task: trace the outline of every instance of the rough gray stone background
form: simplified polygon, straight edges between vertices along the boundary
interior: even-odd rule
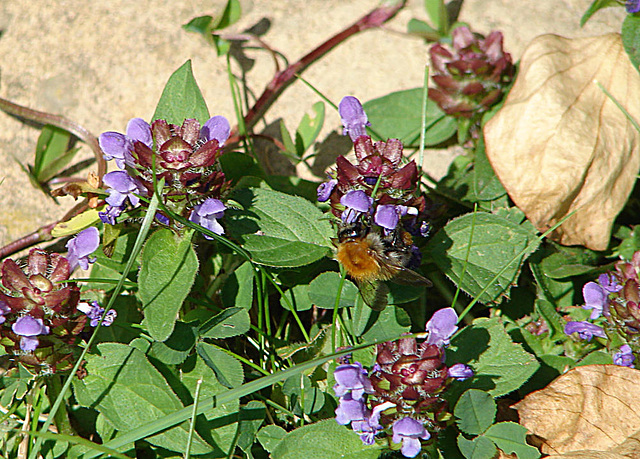
[[[224,0],[132,1],[41,0],[29,2],[0,0],[0,96],[29,107],[63,115],[83,125],[96,135],[107,130],[124,131],[127,121],[134,116],[150,119],[167,78],[188,59],[192,60],[194,73],[212,114],[222,114],[234,120],[225,60],[217,57],[201,36],[185,32],[180,26],[196,16],[221,12]],[[354,95],[364,101],[398,90],[421,86],[428,49],[421,40],[401,34],[410,18],[426,19],[422,0],[409,0],[406,7],[382,30],[374,30],[356,35],[314,65],[303,76],[336,103],[345,95]],[[625,12],[618,7],[598,12],[582,30],[578,21],[592,0],[465,0],[459,18],[484,34],[494,29],[504,31],[506,49],[517,59],[530,41],[539,34],[554,33],[568,37],[591,36],[619,30]],[[243,16],[229,31],[237,33],[256,25],[268,24],[268,29],[262,37],[273,49],[283,52],[291,63],[378,5],[376,0],[242,0]],[[61,217],[74,203],[71,198],[62,198],[60,207],[32,187],[17,162],[32,163],[38,130],[0,111],[0,246]],[[289,126],[296,126],[302,116],[320,98],[299,82],[295,82],[266,115],[269,122],[282,117]],[[258,96],[273,75],[274,65],[270,54],[257,50],[247,52],[255,61],[248,75],[249,87]],[[444,173],[451,158],[450,151],[431,151],[425,167],[437,177]],[[340,127],[338,115],[328,110],[324,135]],[[83,157],[91,157],[88,148],[83,147]]]

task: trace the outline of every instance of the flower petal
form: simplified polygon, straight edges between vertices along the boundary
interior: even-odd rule
[[[205,123],[201,130],[201,138],[209,141],[213,139],[217,140],[220,147],[224,145],[230,134],[230,126],[228,120],[223,116],[218,115],[211,118]]]
[[[429,344],[433,344],[441,347],[449,344],[449,339],[458,329],[457,325],[458,318],[457,314],[453,308],[445,308],[436,311],[426,325],[426,331],[430,333],[426,342]]]
[[[151,127],[147,122],[140,118],[134,118],[129,121],[126,131],[127,136],[130,140],[135,141],[140,141],[148,147],[153,149],[153,140],[151,132]]]
[[[366,114],[359,100],[352,96],[345,96],[339,104],[339,113],[341,117],[344,128],[343,135],[349,135],[351,139],[354,143],[359,136],[367,135],[365,126],[370,125]]]

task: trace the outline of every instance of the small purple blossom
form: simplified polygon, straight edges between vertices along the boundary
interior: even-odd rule
[[[362,399],[365,393],[373,393],[373,388],[367,376],[366,372],[359,361],[352,364],[339,365],[334,371],[334,376],[336,383],[333,388],[335,392],[336,396],[342,397],[348,393],[351,393],[352,398],[356,400]]]
[[[418,455],[422,447],[420,439],[427,440],[430,438],[430,434],[419,421],[409,417],[406,417],[397,421],[393,425],[393,435],[392,440],[394,443],[398,443],[402,442],[402,446],[401,451],[404,456],[412,458]]]
[[[615,365],[624,366],[632,368],[636,368],[633,363],[635,361],[635,357],[630,346],[626,344],[621,346],[619,351],[613,357],[613,362]]]
[[[608,304],[608,292],[603,289],[597,282],[589,282],[583,286],[583,295],[585,302],[584,309],[592,309],[590,319],[596,319],[601,316]]]
[[[107,205],[105,211],[97,213],[101,221],[106,224],[115,225],[116,223],[116,219],[124,210],[125,206],[113,206]]]
[[[352,141],[355,142],[357,138],[366,134],[366,126],[370,125],[366,114],[359,100],[352,96],[345,96],[339,104],[339,113],[341,117],[343,126],[344,126],[343,135],[349,135]]]
[[[91,303],[83,302],[78,303],[77,309],[87,315],[87,316],[91,321],[89,326],[95,327],[99,324],[105,310],[101,307],[97,301],[92,301]],[[107,313],[102,321],[102,326],[110,326],[113,322],[117,316],[117,312],[113,309],[110,309]]]
[[[564,330],[565,334],[570,335],[577,332],[580,338],[589,341],[591,340],[593,336],[603,338],[607,337],[604,331],[601,327],[585,321],[569,321],[565,326]]]
[[[153,146],[153,140],[150,125],[140,118],[135,118],[130,120],[127,126],[126,135],[116,132],[105,132],[99,136],[99,144],[104,154],[105,160],[115,159],[116,164],[120,169],[124,169],[125,164],[133,165],[133,161],[131,153],[133,149],[133,143],[138,140],[151,149]]]
[[[211,118],[201,127],[200,138],[204,141],[217,140],[219,146],[223,146],[230,134],[230,125],[227,119],[223,116],[218,115]]]
[[[399,221],[399,212],[397,208],[400,206],[390,205],[378,205],[374,217],[374,221],[377,225],[390,231],[395,229]]]
[[[122,207],[128,198],[133,207],[139,204],[140,198],[135,194],[145,194],[144,188],[137,180],[133,178],[125,171],[114,171],[104,175],[103,180],[104,184],[110,187],[106,190],[110,195],[105,200],[110,206],[117,207]]]
[[[0,300],[0,324],[3,324],[6,320],[5,314],[7,314],[11,312],[11,310],[8,306],[4,301]]]
[[[446,308],[436,311],[426,325],[426,331],[429,333],[427,339],[427,344],[435,345],[441,347],[447,346],[449,344],[451,336],[458,330],[457,324],[458,318],[457,314],[453,308]]]
[[[626,0],[625,2],[625,6],[627,13],[631,14],[640,12],[640,0]]]
[[[619,284],[616,278],[612,276],[608,273],[602,273],[598,278],[598,283],[606,292],[613,293],[619,292],[624,287]]]
[[[79,266],[84,270],[89,269],[89,263],[95,262],[96,258],[94,257],[89,257],[98,247],[100,243],[100,238],[98,229],[95,227],[90,227],[78,233],[75,237],[68,241],[66,245],[68,252],[67,258],[69,262],[71,271],[73,271]]]
[[[366,407],[363,400],[356,400],[352,398],[351,393],[347,393],[344,397],[340,397],[339,404],[335,411],[336,419],[337,422],[342,425],[346,425],[353,421],[361,421],[365,419],[366,415]]]
[[[360,435],[360,437],[364,444],[369,445],[373,445],[375,441],[375,437],[382,428],[379,422],[381,413],[387,409],[396,406],[394,403],[387,401],[374,407],[372,411],[365,414],[365,419],[361,421],[352,421],[351,425],[353,430]]]
[[[49,327],[44,325],[43,320],[34,318],[30,315],[26,315],[17,319],[15,323],[12,326],[12,331],[17,335],[21,336],[20,346],[21,350],[31,352],[35,350],[39,344],[38,335],[44,335],[49,334]]]
[[[344,223],[352,223],[363,213],[369,213],[373,202],[373,199],[367,195],[363,190],[351,190],[342,196],[340,202],[346,208],[342,213],[341,218]]]
[[[456,379],[460,381],[465,380],[474,376],[474,371],[468,366],[464,364],[458,363],[448,368],[448,376]]]
[[[319,185],[317,189],[317,200],[320,202],[326,202],[329,198],[333,190],[338,183],[337,179],[330,179],[330,180]]]
[[[194,206],[193,210],[189,218],[191,222],[198,224],[218,235],[224,234],[224,229],[216,219],[223,218],[226,207],[220,200],[213,198],[207,198],[204,202],[198,205]],[[213,238],[205,234],[204,237],[210,240]]]

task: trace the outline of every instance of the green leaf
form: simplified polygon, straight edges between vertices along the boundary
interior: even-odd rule
[[[235,306],[250,310],[253,303],[254,274],[255,270],[252,264],[248,262],[244,262],[228,277],[222,289],[221,296],[223,304],[227,307]]]
[[[536,459],[540,457],[539,451],[526,443],[526,439],[527,429],[521,425],[511,422],[502,422],[492,426],[486,431],[484,435],[495,443],[500,449],[508,454],[515,453],[519,459]]]
[[[461,288],[484,303],[496,301],[503,295],[508,296],[511,285],[515,283],[523,261],[537,248],[539,241],[532,230],[522,225],[518,225],[503,217],[482,212],[477,212],[465,215],[451,221],[432,238],[428,245],[431,255],[440,269]],[[485,287],[489,287],[481,296],[480,293]],[[490,284],[496,276],[496,281]],[[524,254],[520,255],[525,248]]]
[[[250,317],[247,309],[239,307],[231,307],[224,310],[200,326],[198,333],[200,337],[205,338],[222,339],[245,334],[250,328]]]
[[[225,175],[225,179],[230,180],[235,185],[242,177],[250,176],[264,178],[264,173],[255,160],[255,159],[248,155],[240,152],[230,151],[232,152],[227,152],[220,156],[219,161],[222,169]]]
[[[172,124],[181,125],[185,119],[189,119],[193,118],[199,121],[202,126],[210,117],[206,103],[198,86],[193,75],[191,64],[191,60],[187,60],[182,66],[171,75],[164,89],[153,116],[153,120],[163,119]]]
[[[280,120],[280,131],[282,139],[283,144],[287,152],[294,154],[296,153],[296,147],[293,141],[290,133],[285,124],[283,120]]]
[[[497,177],[486,155],[484,140],[482,136],[475,151],[476,156],[473,172],[473,180],[474,192],[478,201],[492,201],[506,194],[506,191]]]
[[[297,415],[302,415],[303,409],[305,414],[309,415],[317,412],[322,409],[325,403],[325,393],[313,386],[310,378],[305,375],[297,375],[291,377],[286,380],[282,388],[283,393],[292,398],[295,403],[294,412]],[[303,395],[304,393],[304,402],[302,403]]]
[[[334,419],[328,419],[317,423],[306,425],[287,434],[277,445],[272,453],[272,459],[296,459],[308,457],[311,451],[314,459],[377,459],[380,453],[380,447],[375,445],[371,446],[365,445],[354,431],[344,426],[337,424]]]
[[[469,364],[474,370],[475,376],[465,381],[461,381],[451,386],[450,390],[462,392],[468,388],[474,388],[486,391],[493,397],[504,395],[518,388],[534,374],[539,367],[537,360],[530,354],[524,350],[520,344],[513,343],[499,318],[486,319],[481,318],[475,320],[472,325],[466,327],[452,339],[451,345],[447,350],[447,362],[462,363]]]
[[[248,402],[246,405],[240,408],[240,419],[238,429],[238,445],[243,451],[247,452],[252,446],[255,440],[258,430],[264,421],[266,414],[266,409],[264,403],[254,400]]]
[[[395,92],[374,100],[366,102],[363,106],[371,123],[375,130],[377,139],[379,135],[382,139],[395,138],[400,139],[407,146],[418,146],[422,124],[422,105],[423,87]],[[437,104],[430,100],[427,103],[425,145],[430,146],[440,144],[454,135],[457,129],[457,124],[454,118],[448,116],[438,108]]]
[[[77,149],[74,149],[72,154],[65,161],[59,162],[65,156],[72,135],[66,130],[50,125],[45,125],[42,129],[36,145],[36,152],[33,173],[38,182],[45,182],[51,178],[68,163],[70,162]],[[58,167],[51,167],[57,163]],[[50,170],[45,173],[48,168]]]
[[[593,2],[587,10],[583,15],[580,22],[580,25],[582,28],[591,17],[594,13],[601,9],[614,6],[620,6],[620,3],[616,0],[594,0]]]
[[[630,14],[625,17],[622,27],[622,40],[624,48],[635,68],[638,72],[640,64],[640,17],[635,14]]]
[[[196,337],[196,333],[192,326],[183,322],[177,321],[173,331],[167,340],[163,342],[154,341],[151,345],[149,356],[157,359],[166,364],[171,365],[179,364],[185,361],[188,356],[195,345]]]
[[[576,366],[581,366],[598,364],[601,365],[612,364],[613,362],[612,356],[606,352],[600,350],[596,350],[586,355],[583,359],[576,363]]]
[[[290,304],[294,307],[296,311],[305,311],[311,309],[313,304],[309,295],[309,284],[300,284],[284,292],[284,298],[280,298],[280,303],[283,308],[290,311],[289,303]],[[285,299],[286,298],[289,304]]]
[[[257,438],[262,446],[266,451],[271,453],[285,436],[287,435],[287,431],[281,427],[277,425],[272,424],[262,427],[257,434]]]
[[[299,157],[303,156],[305,152],[309,149],[321,131],[324,122],[325,114],[325,104],[321,101],[314,104],[312,107],[315,117],[310,117],[306,112],[304,115],[297,129],[295,143],[295,151]]]
[[[116,343],[102,343],[97,346],[98,354],[87,354],[85,367],[88,374],[81,380],[74,377],[73,384],[75,395],[80,405],[97,409],[119,431],[126,432],[142,425],[161,418],[184,407],[162,376],[148,361],[142,352],[127,345]],[[180,425],[147,438],[148,443],[174,451],[182,451],[187,441],[188,423],[184,422]],[[204,442],[199,435],[195,435],[191,450],[192,454],[204,454],[212,449]]]
[[[492,397],[485,392],[475,389],[470,389],[463,394],[458,401],[454,410],[454,414],[458,419],[456,422],[462,432],[472,435],[478,435],[484,432],[494,422],[497,409],[496,405]]]
[[[413,18],[409,20],[407,27],[407,31],[409,34],[418,36],[423,38],[428,41],[437,41],[440,37],[439,32],[432,27],[427,23],[417,19]]]
[[[139,289],[138,296],[143,304],[143,310],[145,317],[143,322],[152,337],[157,341],[163,341],[167,339],[173,330],[178,313],[193,284],[199,266],[197,257],[188,237],[178,237],[170,229],[160,229],[151,235],[146,243],[142,253],[142,264],[138,278]]]
[[[447,35],[449,26],[449,20],[447,11],[446,6],[444,0],[424,0],[425,9],[432,23],[439,32],[443,36]]]
[[[203,342],[199,342],[196,346],[197,353],[203,360],[214,372],[219,382],[227,388],[231,388],[239,386],[244,381],[244,374],[241,363],[232,356],[221,350],[216,346]]]
[[[213,16],[205,15],[194,18],[186,24],[182,25],[183,29],[189,32],[198,33],[202,35],[207,39],[211,39],[211,34],[213,30]]]
[[[325,272],[316,277],[309,285],[309,300],[318,307],[324,309],[333,309],[335,305],[336,300],[340,286],[341,280],[340,274],[336,272]],[[354,305],[358,292],[358,288],[350,281],[346,278],[343,285],[338,307],[350,307]]]
[[[468,440],[461,435],[459,435],[457,441],[458,447],[466,459],[493,459],[497,451],[494,443],[486,437],[482,436],[477,437],[472,440]]]
[[[215,30],[220,30],[225,28],[237,22],[241,15],[241,5],[239,0],[228,0],[222,15],[219,16],[215,22],[212,28]]]
[[[229,209],[225,215],[228,229],[232,236],[242,242],[244,248],[250,252],[254,261],[261,264],[280,267],[294,267],[306,265],[327,255],[332,246],[330,238],[334,235],[332,228],[328,220],[322,220],[322,212],[308,201],[302,198],[263,188],[247,188],[236,190],[231,197],[242,209]]]
[[[411,325],[411,321],[404,309],[394,306],[387,306],[383,311],[379,312],[379,316],[372,327],[363,335],[363,340],[369,342],[376,340],[380,342],[398,338],[404,333],[409,332]]]
[[[547,324],[549,329],[549,338],[554,341],[566,336],[564,333],[564,325],[567,323],[562,318],[555,308],[552,303],[544,299],[538,299],[535,303],[535,310],[540,314]]]

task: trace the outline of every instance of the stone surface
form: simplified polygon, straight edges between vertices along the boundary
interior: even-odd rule
[[[194,72],[212,114],[222,114],[233,120],[234,114],[224,58],[218,58],[201,36],[185,32],[180,26],[194,17],[221,11],[224,0],[187,0],[172,2],[110,0],[106,2],[89,2],[82,0],[41,0],[36,3],[2,0],[0,6],[0,96],[26,106],[63,115],[81,124],[96,135],[107,130],[123,131],[129,118],[138,116],[149,119],[169,75],[188,59],[192,59]],[[345,95],[352,94],[364,101],[398,90],[421,86],[428,49],[421,40],[402,34],[410,18],[426,19],[422,1],[410,0],[405,8],[382,30],[373,30],[356,35],[309,68],[304,77],[336,103]],[[598,12],[582,30],[578,21],[591,0],[466,0],[462,6],[460,18],[482,34],[498,28],[504,32],[506,49],[517,58],[531,39],[543,33],[556,33],[567,37],[588,36],[619,30],[625,12],[619,7]],[[238,33],[250,28],[263,32],[262,39],[292,62],[378,5],[373,0],[262,0],[245,0],[242,19],[228,31]],[[61,217],[73,204],[72,198],[62,198],[59,206],[31,186],[19,164],[31,163],[39,130],[0,111],[0,209],[0,246]],[[268,124],[283,118],[291,126],[296,126],[302,116],[319,97],[301,82],[295,82],[266,115]],[[251,50],[246,53],[252,60],[246,76],[251,95],[258,96],[275,71],[273,56],[262,50]],[[442,176],[453,154],[444,150],[430,152],[426,166],[433,175]],[[338,114],[328,109],[322,138],[340,127]],[[282,169],[272,152],[266,157],[273,169]],[[321,174],[327,163],[314,166],[314,173]],[[241,75],[237,62],[232,62],[234,74]],[[92,157],[88,149],[83,146],[82,158]]]

